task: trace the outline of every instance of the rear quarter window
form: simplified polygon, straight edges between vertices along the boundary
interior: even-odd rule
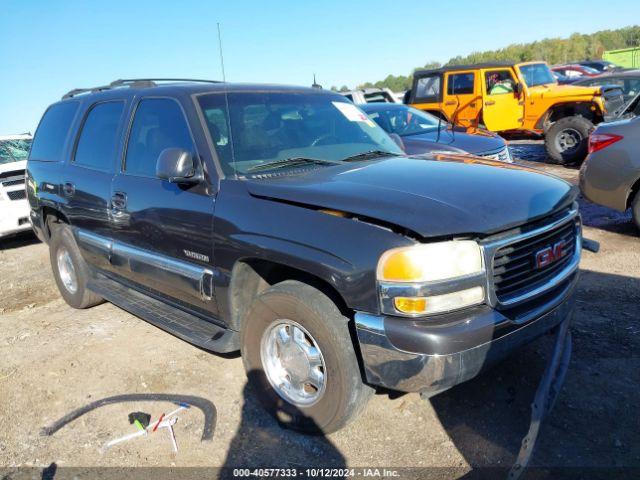
[[[58,162],[63,160],[64,148],[73,121],[78,110],[79,102],[63,102],[51,106],[44,114],[37,129],[32,145],[29,160]]]
[[[415,89],[415,102],[422,102],[426,103],[439,101],[441,94],[441,78],[440,73],[419,78],[416,82]]]

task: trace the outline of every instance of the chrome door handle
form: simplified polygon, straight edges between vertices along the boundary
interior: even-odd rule
[[[490,106],[495,104],[495,101],[486,101],[485,104],[485,106]]]

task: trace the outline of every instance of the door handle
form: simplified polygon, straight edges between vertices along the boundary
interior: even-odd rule
[[[63,185],[63,192],[66,197],[73,197],[75,193],[75,186],[73,183],[69,182],[65,182]]]
[[[445,105],[449,106],[456,105],[457,102],[455,101],[448,101],[444,103],[446,104]]]
[[[111,202],[111,206],[113,210],[125,210],[127,202],[126,198],[126,194],[122,192],[116,192],[112,195]]]
[[[485,104],[485,106],[490,106],[495,104],[495,101],[489,100],[491,101],[486,101]]]

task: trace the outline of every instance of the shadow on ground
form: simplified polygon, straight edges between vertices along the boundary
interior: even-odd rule
[[[331,441],[322,435],[304,435],[292,430],[281,427],[277,421],[265,412],[248,381],[243,390],[243,403],[241,422],[229,447],[221,477],[232,478],[233,467],[250,468],[306,468],[310,467],[327,468],[344,468],[346,464],[345,456],[333,445]],[[306,420],[312,422],[307,416]]]
[[[0,238],[0,250],[6,250],[19,248],[35,244],[40,242],[33,232],[28,231],[22,233],[5,238]]]

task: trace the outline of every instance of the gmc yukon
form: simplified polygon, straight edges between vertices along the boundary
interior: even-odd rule
[[[178,337],[211,352],[241,352],[251,387],[269,412],[294,429],[327,432],[336,431],[360,413],[377,387],[432,396],[466,380],[571,317],[581,249],[581,227],[573,188],[563,181],[527,168],[464,155],[407,156],[382,129],[342,95],[317,89],[194,81],[121,80],[102,87],[72,90],[45,112],[36,133],[27,167],[27,187],[31,221],[38,237],[49,244],[52,269],[62,297],[74,308],[87,308],[107,300]]]

